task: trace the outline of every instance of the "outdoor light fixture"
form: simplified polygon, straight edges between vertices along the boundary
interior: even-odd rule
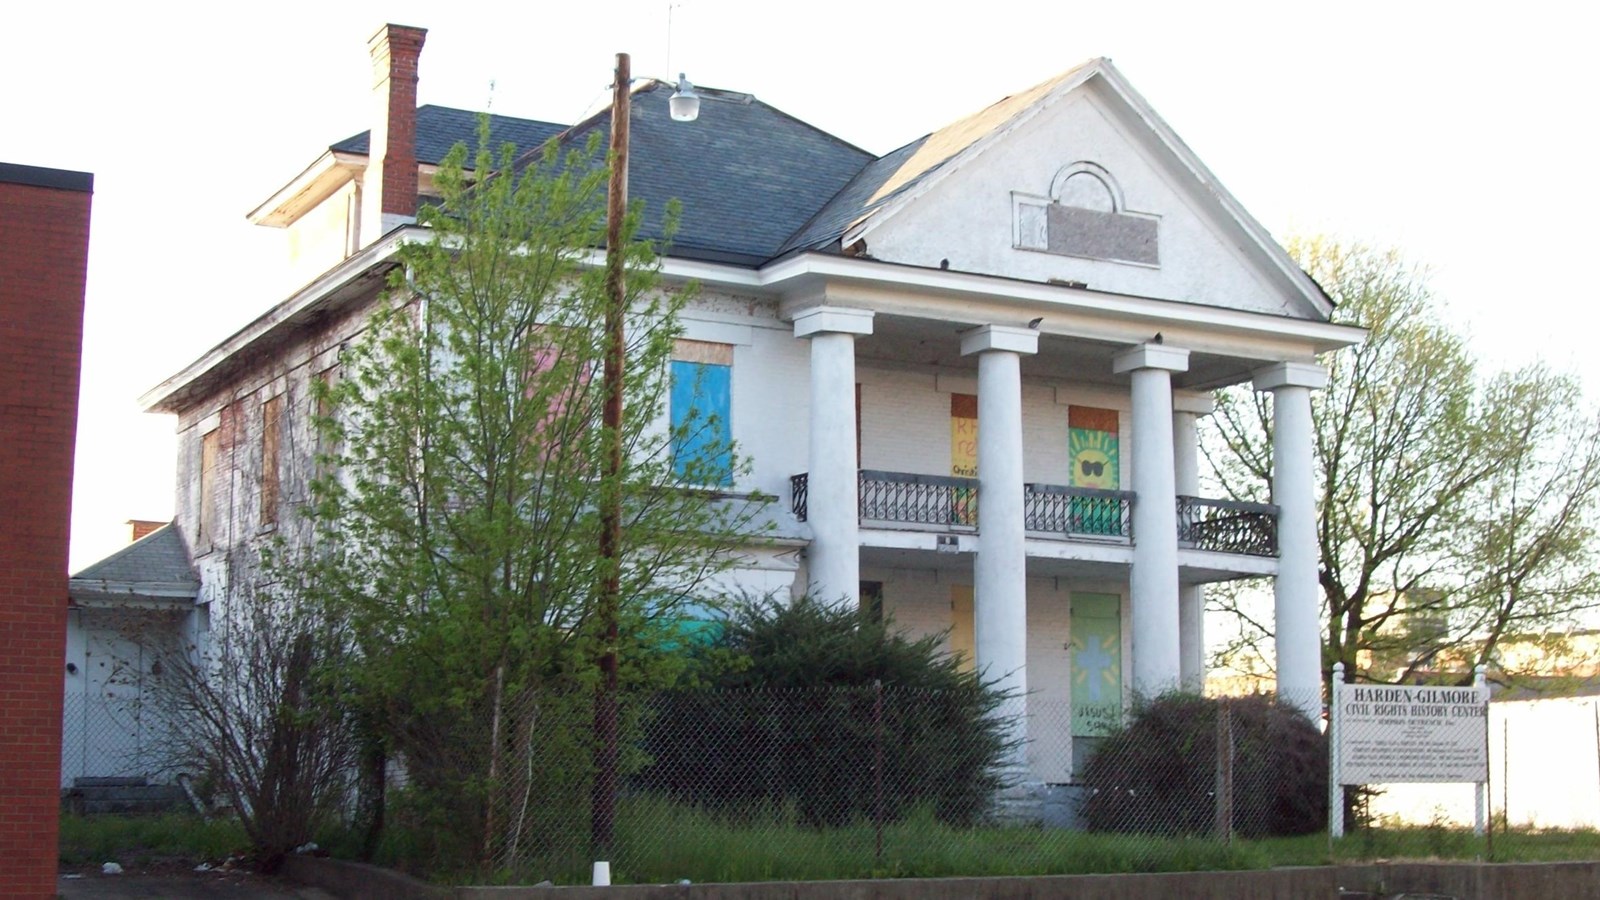
[[[694,121],[698,116],[701,96],[694,90],[694,86],[687,79],[684,73],[680,73],[676,89],[669,99],[670,117],[675,121]]]

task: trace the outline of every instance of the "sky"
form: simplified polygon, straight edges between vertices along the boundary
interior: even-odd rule
[[[0,53],[0,161],[95,173],[70,567],[75,571],[126,543],[128,518],[167,520],[173,514],[174,419],[140,412],[135,399],[286,296],[268,274],[286,257],[282,231],[249,225],[244,215],[338,140],[367,128],[371,78],[365,40],[385,21],[429,28],[420,68],[419,101],[569,123],[606,101],[615,52],[630,52],[635,76],[687,74],[694,83],[745,92],[874,153],[883,153],[1092,57],[1107,56],[1257,219],[1278,237],[1321,232],[1398,248],[1431,270],[1432,285],[1486,364],[1505,367],[1540,360],[1581,374],[1592,396],[1600,396],[1600,361],[1585,333],[1598,292],[1584,268],[1599,244],[1600,166],[1595,166],[1597,80],[1590,43],[1596,14],[1578,3],[1370,2],[1054,2],[778,4],[741,0],[557,3],[318,2],[179,4],[20,3],[4,13]]]

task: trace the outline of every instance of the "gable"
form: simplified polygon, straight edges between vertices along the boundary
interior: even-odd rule
[[[1072,283],[1100,291],[1310,319],[1327,319],[1327,309],[1308,294],[1309,283],[1221,189],[1200,180],[1193,166],[1100,76],[1050,97],[989,136],[890,214],[880,214],[844,239],[863,238],[867,255],[879,261],[1042,282]]]

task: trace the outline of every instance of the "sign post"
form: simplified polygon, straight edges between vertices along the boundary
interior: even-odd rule
[[[1344,682],[1344,663],[1336,662],[1334,666],[1330,694],[1329,725],[1330,770],[1329,793],[1330,840],[1344,837],[1344,825],[1343,784],[1340,761],[1342,755],[1339,751],[1340,745],[1340,692]]]
[[[1475,794],[1475,835],[1482,837],[1485,833],[1488,785],[1488,722],[1487,709],[1485,709],[1483,736],[1485,767],[1484,778],[1476,783]],[[1480,664],[1475,668],[1474,687],[1483,692],[1486,705],[1488,694],[1486,683],[1486,665]]]

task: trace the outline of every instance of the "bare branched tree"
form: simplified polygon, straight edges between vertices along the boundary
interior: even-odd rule
[[[1320,578],[1325,604],[1324,678],[1329,681],[1334,662],[1344,662],[1348,679],[1407,680],[1450,661],[1466,673],[1474,662],[1493,660],[1506,638],[1566,631],[1597,597],[1590,538],[1600,491],[1595,470],[1600,454],[1600,431],[1583,405],[1575,379],[1538,366],[1484,380],[1462,336],[1445,322],[1422,271],[1406,263],[1399,253],[1317,239],[1290,242],[1290,252],[1337,302],[1336,320],[1369,328],[1366,342],[1327,357],[1329,386],[1314,396],[1318,458]],[[1214,480],[1234,498],[1263,499],[1272,466],[1270,401],[1262,394],[1236,389],[1222,392],[1203,448]],[[1271,623],[1256,614],[1258,594],[1247,591],[1213,591],[1212,606],[1233,614],[1238,625],[1234,652],[1258,649]]]
[[[171,717],[175,756],[204,774],[210,785],[237,813],[263,871],[274,871],[291,850],[311,840],[318,827],[341,814],[353,760],[352,732],[342,693],[341,668],[348,659],[348,635],[327,617],[315,598],[315,564],[290,564],[271,553],[248,577],[237,577],[234,597],[191,644],[165,656],[171,663],[154,689],[161,708]]]

